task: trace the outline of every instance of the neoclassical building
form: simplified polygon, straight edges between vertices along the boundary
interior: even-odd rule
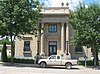
[[[24,35],[22,39],[23,40],[18,40],[20,39],[16,38],[15,45],[15,57],[18,58],[34,58],[34,55],[35,57],[38,52],[39,54],[39,55],[43,56],[58,55],[69,56],[73,59],[78,59],[76,58],[87,56],[87,57],[91,57],[91,49],[89,49],[83,46],[84,47],[81,47],[73,46],[71,42],[71,38],[74,34],[73,30],[71,26],[68,21],[69,9],[69,7],[67,6],[63,6],[61,7],[43,7],[41,12],[45,17],[41,19],[41,22],[40,20],[39,25],[42,26],[40,27],[45,29],[43,30],[41,30],[41,36],[38,32],[38,36],[36,37],[32,35]]]

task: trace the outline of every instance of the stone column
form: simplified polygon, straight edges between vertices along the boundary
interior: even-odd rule
[[[62,23],[61,26],[61,50],[64,54],[64,23]]]
[[[69,53],[69,26],[67,22],[66,24],[66,55],[70,54]]]
[[[44,32],[45,31],[41,30],[41,53],[39,54],[44,54],[44,51],[43,53],[44,49]],[[41,27],[44,28],[44,23],[41,23]]]

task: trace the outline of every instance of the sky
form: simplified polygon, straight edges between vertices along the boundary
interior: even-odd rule
[[[96,1],[100,3],[100,0],[39,0],[40,2],[45,4],[45,6],[52,7],[60,7],[62,2],[63,2],[65,6],[68,1],[70,9],[74,9],[72,8],[76,6],[80,3],[78,2],[84,2],[87,6],[87,4],[92,3]]]

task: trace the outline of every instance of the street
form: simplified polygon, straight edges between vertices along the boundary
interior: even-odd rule
[[[0,74],[100,74],[100,68],[99,70],[91,69],[92,68],[88,69],[82,68],[81,69],[77,68],[75,68],[68,70],[70,69],[60,68],[55,67],[45,68],[32,67],[18,66],[2,66],[0,63]]]

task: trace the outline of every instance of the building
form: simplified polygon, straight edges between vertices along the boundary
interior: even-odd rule
[[[64,6],[60,7],[43,7],[41,13],[42,14],[46,16],[40,20],[39,25],[43,28],[45,28],[44,32],[42,29],[41,31],[42,35],[38,34],[38,37],[36,37],[32,35],[24,35],[22,39],[23,40],[18,40],[20,39],[16,38],[15,45],[15,57],[18,58],[34,58],[34,55],[35,57],[37,53],[40,53],[38,54],[42,56],[57,55],[55,54],[60,55],[62,55],[67,57],[67,56],[72,58],[73,59],[77,59],[77,58],[86,56],[89,57],[91,56],[91,49],[89,49],[83,46],[84,47],[77,47],[72,45],[71,41],[71,37],[72,37],[74,33],[72,28],[70,24],[68,23],[69,7],[68,6]]]

